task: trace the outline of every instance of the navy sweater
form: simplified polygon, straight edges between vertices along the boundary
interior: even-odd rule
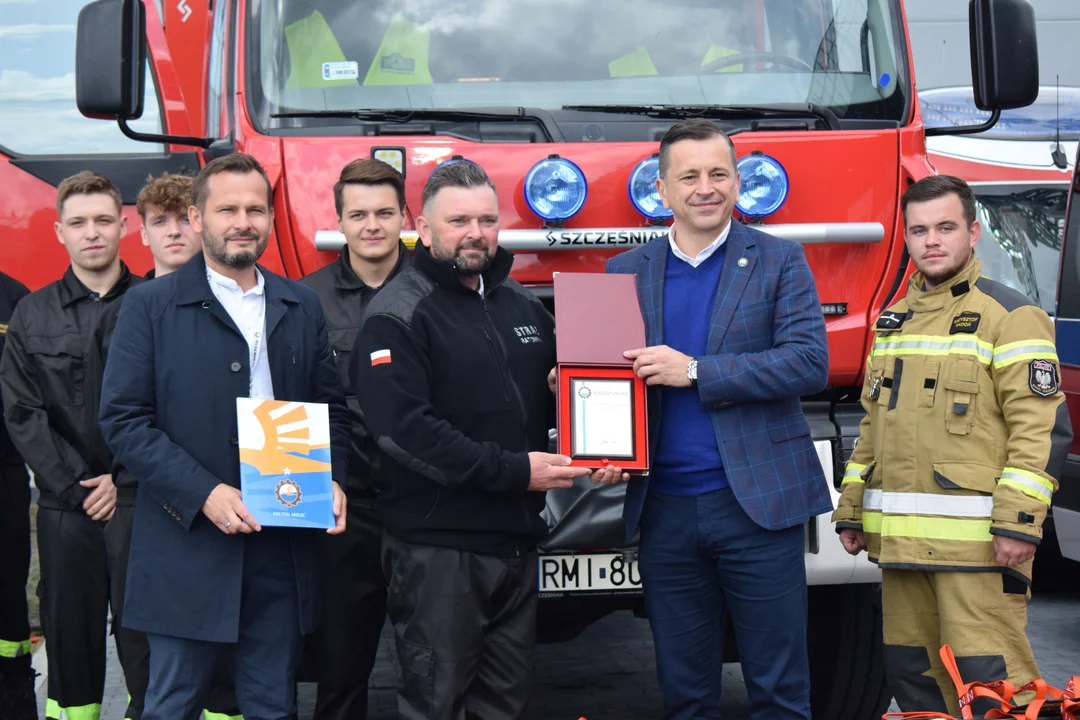
[[[660,492],[676,495],[693,496],[728,487],[727,480],[709,413],[701,403],[696,387],[680,388],[661,386],[661,414],[657,449],[650,485]],[[712,311],[723,265],[726,243],[696,268],[677,257],[669,249],[663,294],[663,334],[664,344],[691,357],[701,357],[706,354],[707,340],[712,321]]]

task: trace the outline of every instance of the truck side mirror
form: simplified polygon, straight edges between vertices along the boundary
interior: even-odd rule
[[[1039,92],[1039,67],[1034,6],[1027,0],[969,0],[969,26],[972,76],[975,105],[982,110],[1005,110],[1029,106],[1037,99]]]
[[[83,7],[78,16],[76,40],[76,103],[80,113],[87,117],[103,119],[132,120],[142,117],[145,85],[146,47],[145,35],[146,17],[142,0],[96,0]]]

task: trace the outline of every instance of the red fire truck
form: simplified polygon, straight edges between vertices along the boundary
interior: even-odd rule
[[[218,155],[241,150],[259,158],[273,182],[276,222],[264,262],[269,269],[297,278],[330,263],[341,244],[330,190],[342,165],[357,157],[377,156],[404,172],[409,206],[417,209],[424,181],[434,166],[462,156],[485,166],[499,190],[502,244],[516,253],[513,275],[551,305],[553,272],[602,271],[606,258],[663,234],[669,218],[654,189],[658,142],[669,126],[686,117],[712,117],[734,136],[742,182],[737,219],[805,245],[825,314],[830,350],[829,388],[803,402],[824,469],[837,485],[858,431],[860,378],[874,319],[902,290],[911,268],[904,243],[898,197],[908,185],[936,171],[927,156],[926,136],[979,132],[995,124],[1000,110],[1030,105],[1039,91],[1034,13],[1027,0],[970,0],[971,71],[978,106],[993,112],[988,123],[925,129],[916,89],[905,11],[901,0],[299,0],[5,0],[0,35],[0,180],[1,267],[35,288],[59,276],[68,259],[53,238],[55,186],[63,177],[87,167],[112,177],[129,205],[148,174],[191,172]],[[805,556],[810,584],[812,699],[815,717],[840,720],[878,718],[889,703],[881,661],[879,573],[868,561],[843,554],[827,514],[807,523]],[[553,531],[541,550],[541,638],[552,641],[574,637],[598,617],[620,609],[641,611],[641,594],[634,549],[622,541],[621,488],[582,485],[550,494],[545,515]],[[121,256],[137,272],[151,266],[131,207]],[[730,631],[726,658],[736,659]]]

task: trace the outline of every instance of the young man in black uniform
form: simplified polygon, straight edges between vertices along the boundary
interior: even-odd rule
[[[48,719],[95,717],[104,692],[108,611],[112,607],[117,648],[131,697],[125,718],[140,720],[148,654],[145,636],[122,628],[116,620],[122,613],[124,560],[129,542],[136,483],[131,474],[116,466],[99,429],[97,417],[103,369],[111,330],[126,289],[141,281],[119,260],[119,243],[126,230],[119,193],[107,178],[83,171],[62,181],[58,188],[56,233],[72,261],[62,278],[21,299],[9,323],[0,368],[0,384],[8,430],[17,450],[32,470],[39,490],[37,528],[41,578],[38,590],[48,660]]]
[[[301,280],[318,293],[327,321],[329,336],[345,390],[352,421],[348,485],[348,521],[344,535],[324,537],[324,608],[317,644],[322,659],[314,720],[362,720],[367,717],[368,679],[373,667],[386,612],[386,583],[380,561],[381,528],[375,510],[375,493],[371,473],[374,454],[356,396],[365,389],[350,387],[347,364],[367,306],[380,289],[412,263],[412,257],[400,238],[405,208],[404,178],[392,166],[372,158],[362,158],[345,165],[333,190],[340,231],[347,241],[336,261]]]
[[[525,711],[532,683],[537,604],[537,544],[548,532],[542,515],[545,489],[573,486],[573,478],[589,471],[568,466],[570,458],[548,454],[548,429],[554,426],[554,398],[546,379],[555,362],[554,322],[540,301],[509,276],[514,256],[498,246],[499,216],[495,187],[479,164],[461,160],[435,168],[425,186],[415,262],[376,296],[368,308],[349,367],[370,434],[380,453],[376,475],[379,515],[384,527],[382,565],[389,581],[388,613],[395,629],[402,680],[398,695],[399,716],[411,720],[454,717],[519,718]]]
[[[10,720],[37,720],[38,716],[33,672],[31,667],[29,613],[26,594],[31,552],[29,513],[30,501],[29,477],[23,460],[12,443],[5,424],[0,420],[0,548],[4,548],[0,566],[0,717]],[[29,288],[0,271],[0,348],[2,348],[8,325],[17,302],[29,293]]]
[[[158,177],[150,177],[137,196],[136,207],[142,222],[140,230],[143,245],[150,249],[155,265],[143,278],[150,279],[166,275],[180,268],[196,254],[200,252],[202,247],[201,239],[192,227],[188,217],[188,209],[191,204],[193,178],[182,175],[165,173]]]

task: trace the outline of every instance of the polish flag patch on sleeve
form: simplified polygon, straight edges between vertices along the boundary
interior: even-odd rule
[[[383,349],[370,354],[371,361],[371,365],[374,366],[391,362],[391,351],[388,349]]]

